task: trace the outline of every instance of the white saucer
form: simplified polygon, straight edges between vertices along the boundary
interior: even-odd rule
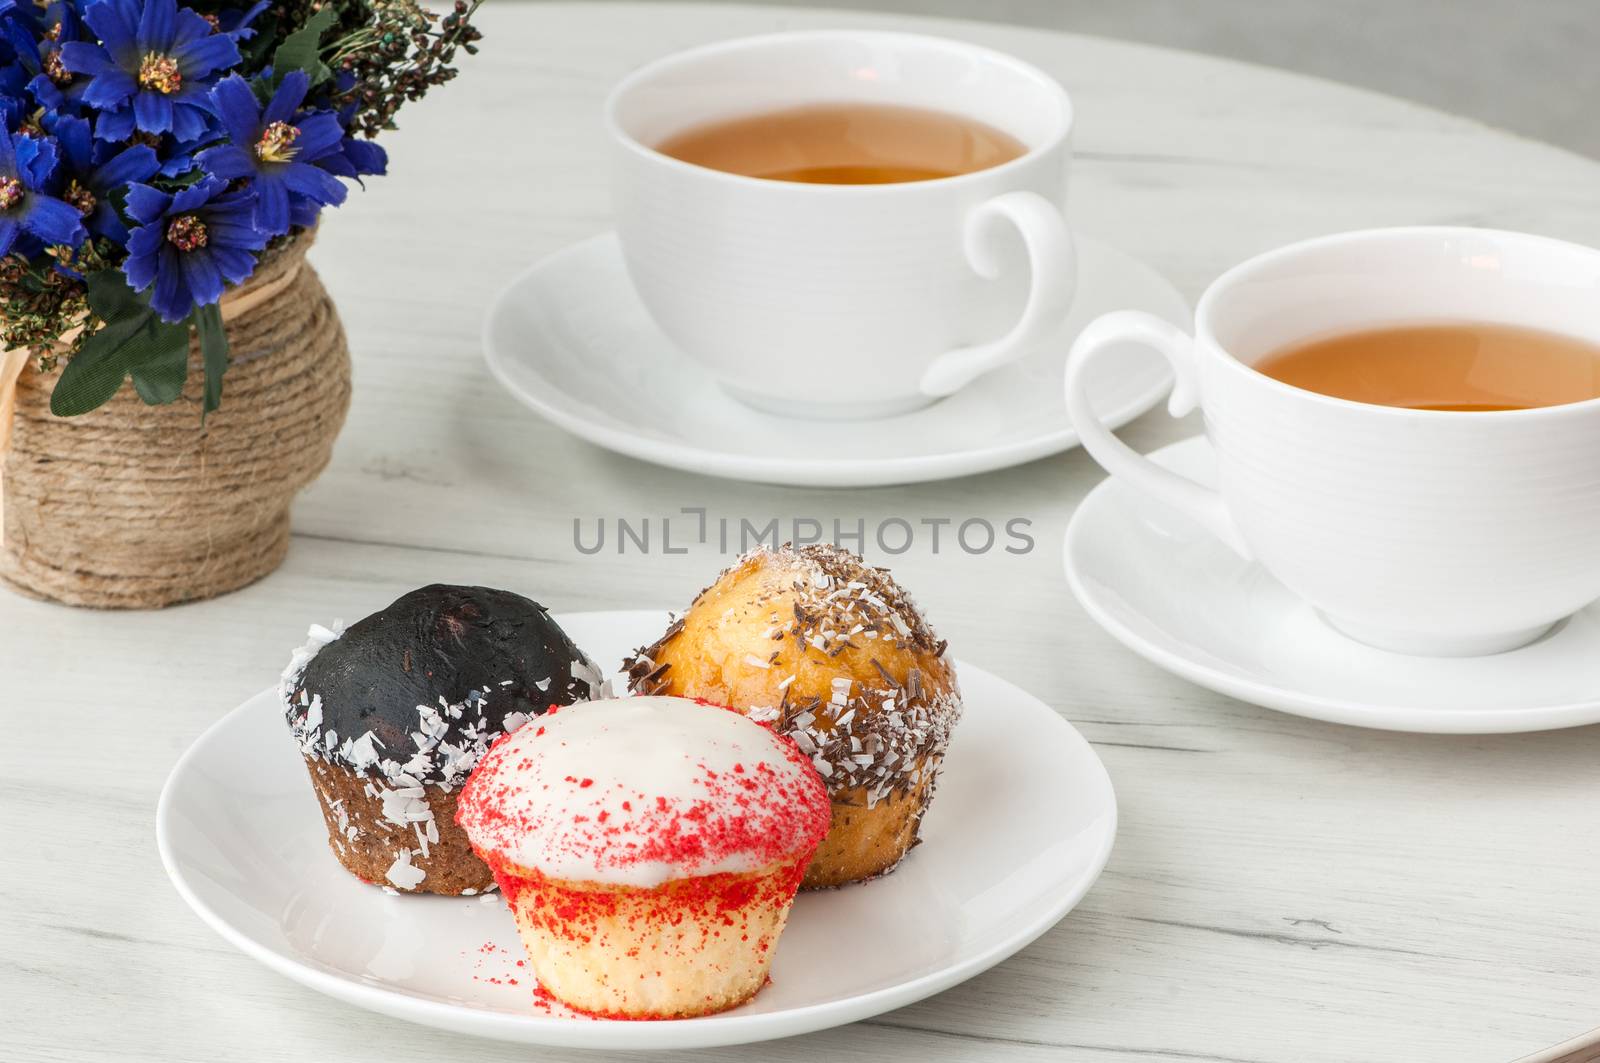
[[[614,234],[604,234],[558,252],[521,273],[494,301],[484,324],[484,347],[490,370],[514,396],[545,418],[589,442],[649,462],[708,475],[789,485],[868,486],[944,479],[1008,467],[1068,449],[1078,442],[1061,402],[1064,359],[1072,339],[1096,315],[1114,309],[1144,309],[1187,328],[1191,319],[1187,303],[1170,284],[1146,264],[1097,240],[1078,236],[1080,288],[1059,340],[1015,365],[988,374],[950,398],[909,414],[864,422],[815,422],[762,413],[734,400],[659,331],[631,287]],[[1091,393],[1106,423],[1117,427],[1150,408],[1166,392],[1170,373],[1160,356],[1133,345],[1122,359],[1107,359]]]
[[[1340,635],[1257,565],[1244,561],[1192,521],[1110,479],[1090,492],[1071,519],[1064,544],[1067,579],[1086,611],[1116,639],[1155,664],[1200,685],[1257,705],[1326,721],[1390,730],[1439,733],[1500,733],[1551,729],[1600,722],[1600,604],[1591,605],[1542,640],[1512,652],[1473,658],[1412,657],[1371,648]],[[1151,456],[1161,464],[1214,484],[1215,460],[1205,438],[1195,438],[1166,447]]]
[[[177,763],[161,795],[156,829],[163,865],[182,896],[223,938],[276,971],[334,997],[394,1017],[467,1034],[544,1045],[602,1048],[689,1048],[761,1041],[845,1024],[919,1000],[968,979],[1018,951],[1056,923],[1081,899],[1106,863],[1115,834],[1116,802],[1107,773],[1086,741],[1046,704],[974,666],[958,665],[968,713],[957,727],[937,796],[923,825],[923,842],[894,873],[871,883],[799,897],[778,948],[770,983],[751,1003],[715,1017],[667,1022],[597,1022],[536,1004],[514,925],[498,893],[470,899],[388,895],[351,877],[333,858],[303,763],[271,690],[252,698],[208,730]],[[666,625],[666,614],[651,611],[577,614],[559,618],[566,631],[597,660],[620,660],[631,647],[650,642]]]

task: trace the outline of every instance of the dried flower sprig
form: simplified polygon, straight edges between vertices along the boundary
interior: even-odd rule
[[[108,239],[88,240],[75,249],[59,245],[46,249],[48,261],[32,260],[16,252],[0,258],[0,347],[27,349],[43,372],[51,370],[62,358],[70,358],[94,332],[98,324],[88,313],[87,292],[81,278],[88,273],[110,268],[115,260],[115,247]]]
[[[453,79],[458,71],[452,65],[458,49],[474,55],[482,33],[470,22],[482,0],[456,0],[452,10],[441,17],[407,0],[376,0],[371,4],[372,22],[340,38],[325,59],[346,84],[337,99],[353,109],[349,125],[370,138],[394,127],[394,116],[405,103],[423,98],[429,89]]]

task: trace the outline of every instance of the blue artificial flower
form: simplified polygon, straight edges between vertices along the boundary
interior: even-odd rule
[[[43,245],[67,245],[75,247],[84,239],[85,233],[78,210],[69,204],[44,192],[57,162],[55,142],[24,136],[14,136],[0,123],[0,255],[8,253],[21,235],[31,236]]]
[[[342,204],[348,189],[317,163],[342,149],[343,130],[332,111],[298,111],[310,84],[303,70],[288,73],[263,111],[247,82],[236,74],[219,81],[211,94],[216,112],[231,142],[201,151],[196,160],[207,173],[223,180],[249,179],[257,195],[254,226],[270,235],[280,235],[308,217],[313,221],[321,206]]]
[[[387,166],[387,153],[381,146],[369,140],[346,136],[341,143],[339,152],[328,154],[316,164],[339,176],[365,184],[360,180],[363,175],[385,175]],[[355,75],[349,72],[340,72],[335,77],[334,83],[336,94],[343,96],[351,92],[357,83]],[[350,102],[337,111],[341,128],[349,129],[354,120],[358,103]]]
[[[219,129],[208,127],[207,131],[194,139],[179,141],[170,134],[164,134],[159,137],[154,147],[160,163],[160,173],[163,177],[174,178],[184,175],[194,168],[194,157],[202,149],[218,142],[222,135]]]
[[[205,131],[210,107],[207,94],[220,72],[242,61],[236,42],[227,34],[215,33],[209,21],[188,8],[179,8],[174,0],[94,0],[84,10],[83,19],[102,41],[100,45],[79,41],[62,44],[61,60],[66,70],[90,76],[83,102],[103,112],[96,124],[96,136],[110,141],[126,140],[135,129],[149,133],[171,132],[180,140],[194,139]]]
[[[360,182],[360,178],[365,175],[386,175],[387,157],[384,149],[372,141],[347,136],[342,140],[338,151],[331,153],[316,161],[317,165],[339,176]]]
[[[66,69],[61,59],[61,45],[81,38],[82,24],[75,8],[62,0],[57,0],[46,8],[42,23],[30,13],[7,19],[6,34],[16,55],[16,60],[29,77],[26,86],[41,106],[51,112],[76,113],[89,81]]]
[[[236,41],[247,40],[255,37],[255,31],[250,24],[270,7],[270,0],[258,0],[247,9],[232,9],[219,12],[215,15],[217,31],[230,37]]]
[[[27,102],[21,93],[22,86],[17,86],[19,91],[15,93],[10,92],[6,83],[12,68],[20,71],[20,67],[9,67],[5,65],[4,57],[0,55],[0,124],[11,130],[19,125],[28,110]]]
[[[251,225],[256,199],[248,188],[230,191],[225,181],[207,177],[171,195],[144,184],[131,185],[126,201],[127,212],[138,224],[127,241],[129,255],[122,267],[130,286],[138,292],[153,287],[149,304],[165,321],[176,322],[186,319],[194,307],[212,304],[221,298],[226,283],[240,284],[254,272],[257,252],[264,248],[269,237]]]
[[[51,123],[50,129],[60,144],[69,176],[60,197],[79,210],[91,235],[109,237],[121,244],[128,238],[128,231],[115,206],[113,195],[123,193],[130,184],[148,181],[159,171],[160,165],[155,150],[144,144],[136,144],[119,149],[93,139],[89,122],[83,118],[64,116]]]
[[[30,76],[12,40],[15,33],[13,27],[20,22],[31,22],[30,16],[16,7],[12,0],[0,0],[0,121],[9,129],[14,129],[25,113],[30,110],[26,96]],[[32,34],[27,36],[31,48]]]

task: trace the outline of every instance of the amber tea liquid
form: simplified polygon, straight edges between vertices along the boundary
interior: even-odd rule
[[[1310,391],[1359,402],[1416,409],[1473,412],[1517,410],[1567,404],[1600,397],[1600,345],[1554,333],[1509,325],[1476,323],[1444,323],[1370,329],[1321,338],[1272,353],[1253,367],[1268,376]]]
[[[1028,149],[1011,135],[972,119],[934,110],[900,106],[853,103],[809,105],[707,123],[684,131],[655,146],[668,156],[720,171],[771,180],[824,184],[888,184],[944,178],[994,167],[1023,155]]]

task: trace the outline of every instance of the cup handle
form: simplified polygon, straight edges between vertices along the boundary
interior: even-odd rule
[[[1085,449],[1108,473],[1194,519],[1247,561],[1254,558],[1218,491],[1158,465],[1122,442],[1104,425],[1091,408],[1087,392],[1087,374],[1091,361],[1110,346],[1130,342],[1140,343],[1163,354],[1174,370],[1174,383],[1167,406],[1170,416],[1180,417],[1199,407],[1200,397],[1194,338],[1165,320],[1143,311],[1118,311],[1102,315],[1090,323],[1075,340],[1066,362],[1065,397],[1070,419]]]
[[[1001,273],[994,239],[1003,224],[1009,223],[1020,233],[1026,246],[1032,276],[1030,293],[1018,321],[1006,335],[992,342],[951,350],[937,357],[924,371],[919,388],[927,395],[941,397],[953,394],[978,376],[1017,359],[1055,330],[1068,313],[1076,282],[1076,257],[1072,238],[1059,209],[1046,198],[1032,191],[1020,190],[999,195],[975,207],[966,220],[964,242],[967,261],[980,276],[993,279]]]

